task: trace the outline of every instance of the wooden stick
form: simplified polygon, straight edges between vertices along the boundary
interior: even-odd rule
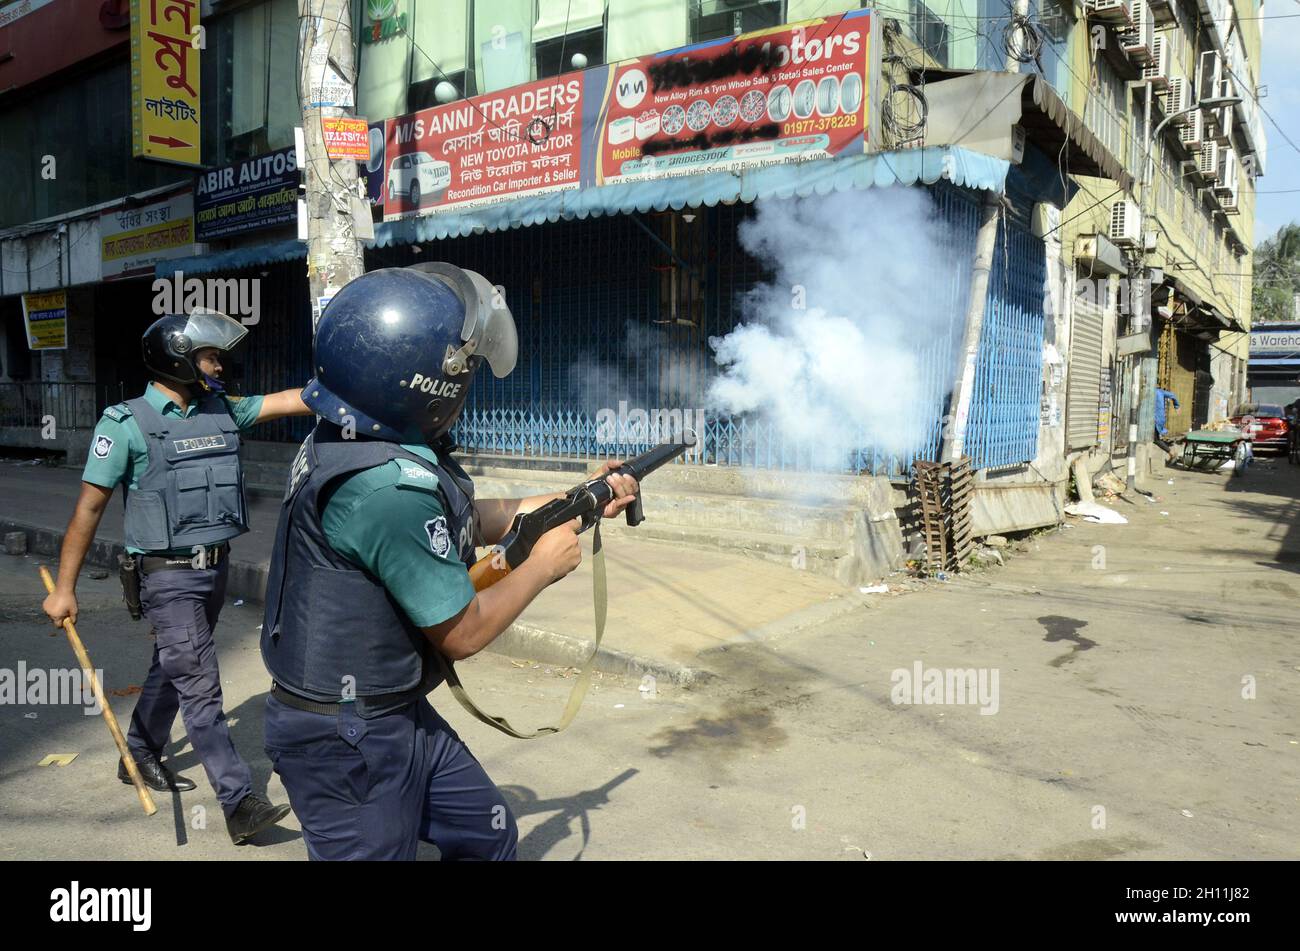
[[[147,815],[152,816],[158,810],[149,791],[146,787],[115,716],[95,675],[93,666],[70,618],[64,618],[63,627],[85,677],[89,678],[95,696],[101,707],[101,713],[106,721],[136,790],[142,807]],[[47,568],[41,564],[39,571],[48,593],[54,593],[55,587],[54,582]]]

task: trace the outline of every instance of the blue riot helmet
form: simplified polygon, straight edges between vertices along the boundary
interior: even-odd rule
[[[500,294],[481,275],[446,263],[426,263],[404,268],[386,268],[366,273],[344,286],[329,302],[318,324],[314,346],[315,375],[301,394],[307,405],[322,418],[343,425],[351,417],[359,434],[400,442],[431,442],[451,429],[463,408],[475,371],[485,360],[499,379],[515,367],[518,346],[514,319]]]
[[[141,339],[143,362],[154,375],[170,381],[185,384],[199,383],[206,376],[198,368],[194,358],[195,352],[207,348],[214,348],[228,353],[248,335],[248,329],[239,322],[220,312],[203,308],[196,308],[188,314],[164,315],[147,328]]]

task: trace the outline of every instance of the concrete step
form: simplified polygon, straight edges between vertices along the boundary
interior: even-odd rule
[[[643,537],[705,549],[738,551],[786,564],[797,561],[814,574],[853,584],[865,575],[876,577],[896,566],[901,542],[895,544],[898,528],[893,512],[905,500],[901,489],[880,478],[776,472],[728,467],[672,464],[657,470],[647,481],[645,492],[646,521],[635,530]],[[513,498],[567,491],[598,465],[591,460],[547,459],[468,453],[460,458],[482,498]],[[244,465],[250,495],[276,499],[282,496],[293,449],[282,444],[250,444],[250,457]],[[606,521],[605,530],[622,531],[624,521]],[[859,568],[845,566],[856,558]]]
[[[634,529],[628,529],[624,522],[614,520],[606,522],[616,532],[628,531],[637,533],[637,538],[705,550],[718,550],[755,557],[788,566],[793,570],[805,570],[819,576],[845,581],[840,565],[850,554],[849,541],[837,542],[774,533],[713,527],[677,526],[648,519]]]
[[[772,534],[798,539],[800,544],[849,541],[853,530],[853,516],[842,504],[820,505],[726,494],[719,492],[692,494],[674,485],[661,492],[661,484],[653,475],[644,490],[645,510],[648,519],[692,530],[713,528]],[[581,480],[582,476],[571,473],[540,473],[529,470],[494,469],[472,473],[479,498],[514,498],[565,491]],[[244,466],[249,492],[264,497],[278,497],[283,494],[287,468],[279,463],[251,462]]]

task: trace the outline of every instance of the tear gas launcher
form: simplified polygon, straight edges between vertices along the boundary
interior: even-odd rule
[[[525,561],[534,546],[543,534],[576,518],[581,519],[580,533],[592,528],[599,520],[605,507],[614,497],[613,491],[605,480],[609,474],[630,474],[640,483],[646,476],[684,453],[697,443],[696,435],[688,430],[676,441],[662,444],[630,460],[611,472],[580,484],[571,489],[561,498],[553,500],[531,512],[515,516],[510,530],[490,554],[480,559],[469,571],[476,591],[484,590],[499,581]],[[642,493],[639,489],[636,499],[625,510],[627,524],[634,527],[644,520]]]

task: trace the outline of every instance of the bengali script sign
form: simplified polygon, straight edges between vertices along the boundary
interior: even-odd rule
[[[384,220],[389,221],[453,208],[458,210],[494,204],[529,195],[580,187],[583,80],[581,73],[570,73],[410,114],[385,122]]]
[[[67,296],[65,291],[22,294],[22,305],[29,350],[55,349],[67,349]]]
[[[133,152],[135,156],[188,165],[200,165],[200,74],[198,33],[200,15],[199,0],[131,0],[131,52]]]
[[[290,147],[198,175],[195,185],[195,223],[198,241],[203,242],[296,221],[299,174],[295,149]]]
[[[106,279],[151,272],[158,261],[195,254],[193,196],[187,192],[168,199],[136,208],[120,208],[100,215],[102,275]]]

